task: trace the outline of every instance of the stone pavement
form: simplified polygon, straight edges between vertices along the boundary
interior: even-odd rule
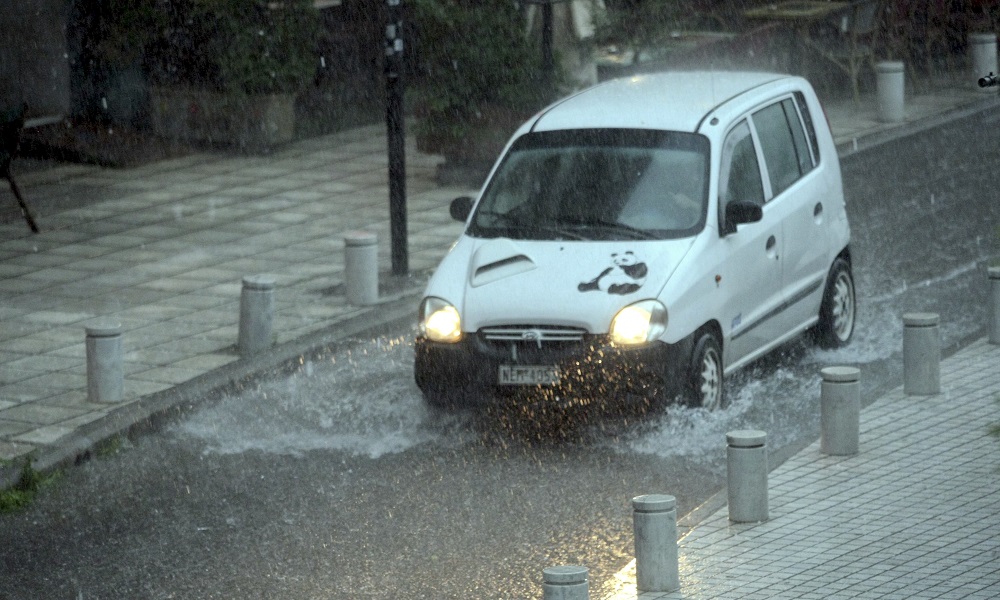
[[[634,561],[595,597],[607,600],[728,599],[873,599],[877,598],[1000,599],[1000,439],[988,435],[989,426],[1000,423],[1000,346],[980,340],[944,361],[941,366],[941,393],[933,396],[908,396],[897,388],[862,411],[859,454],[852,456],[823,456],[817,441],[769,473],[769,519],[762,523],[732,524],[723,505],[689,529],[679,542],[680,592],[636,594]]]
[[[124,170],[69,164],[17,176],[43,232],[34,236],[18,218],[0,226],[0,461],[31,457],[39,470],[74,461],[98,443],[225,383],[269,366],[307,349],[387,321],[413,319],[425,279],[462,228],[447,215],[450,199],[475,190],[436,185],[433,174],[440,159],[407,149],[410,276],[391,276],[385,127],[371,126],[294,143],[265,158],[203,153]],[[965,586],[990,586],[997,597],[997,509],[986,507],[986,494],[997,492],[995,450],[980,434],[994,408],[984,385],[997,387],[998,351],[978,344],[960,355],[979,369],[949,362],[946,394],[917,402],[891,395],[866,412],[863,454],[850,459],[825,459],[809,448],[772,474],[772,521],[756,526],[729,527],[724,514],[714,513],[683,540],[683,593],[671,596],[892,597],[897,589],[948,597]],[[905,121],[889,124],[878,121],[873,98],[825,101],[826,112],[843,155],[933,124],[1000,105],[996,96],[973,89],[973,74],[945,79],[908,97]],[[121,403],[101,404],[87,401],[85,327],[120,322],[125,352],[125,397]],[[236,350],[242,277],[266,273],[276,277],[275,348],[264,357],[241,358]],[[377,233],[383,288],[376,306],[350,306],[343,294],[343,236],[359,228]],[[15,471],[0,464],[0,486],[9,483]],[[89,198],[81,208],[52,209],[78,198]],[[962,571],[978,575],[970,580],[947,577]],[[888,453],[897,446],[907,447],[907,456]]]
[[[391,277],[386,147],[384,126],[371,126],[295,143],[267,157],[198,154],[130,169],[111,169],[71,164],[19,176],[19,183],[43,231],[35,236],[18,217],[0,226],[0,434],[0,461],[31,455],[40,469],[68,459],[99,439],[166,406],[172,389],[229,367],[233,377],[276,360],[282,347],[324,332],[337,333],[394,309],[415,319],[416,298],[428,274],[460,232],[462,225],[450,219],[447,207],[452,198],[472,190],[436,186],[433,175],[440,159],[408,149],[409,277]],[[257,362],[242,360],[236,350],[242,278],[254,274],[275,275],[275,350]],[[87,401],[85,328],[112,322],[123,325],[125,387],[123,403],[100,404]],[[359,228],[377,233],[384,291],[377,306],[350,306],[342,291],[344,234]],[[81,208],[48,213],[42,208],[75,195],[92,198]]]

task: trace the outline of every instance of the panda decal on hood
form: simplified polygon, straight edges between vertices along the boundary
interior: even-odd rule
[[[581,282],[578,286],[579,292],[596,291],[603,291],[611,294],[624,295],[632,293],[640,289],[645,282],[648,271],[646,264],[638,259],[632,251],[627,251],[623,253],[612,253],[611,258],[611,265],[605,268],[597,277],[587,282]]]

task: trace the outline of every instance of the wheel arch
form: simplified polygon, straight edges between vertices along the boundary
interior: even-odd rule
[[[690,337],[693,340],[702,334],[707,332],[714,334],[719,343],[720,347],[724,349],[724,343],[721,325],[717,320],[712,319],[702,325],[692,333]]]
[[[697,339],[704,333],[711,333],[715,338],[720,348],[722,354],[723,366],[724,371],[728,363],[726,352],[727,352],[727,345],[724,338],[721,325],[717,320],[711,319],[696,329],[688,338],[688,350],[689,354],[693,351]]]
[[[831,261],[831,267],[834,262],[838,259],[844,259],[848,264],[848,265],[853,267],[851,253],[849,244],[847,245],[835,256],[833,261]]]

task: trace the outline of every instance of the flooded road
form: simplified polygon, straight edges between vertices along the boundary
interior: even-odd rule
[[[721,489],[725,478],[725,432],[743,428],[765,429],[772,458],[777,461],[818,437],[819,369],[836,363],[861,367],[864,403],[901,383],[902,314],[912,311],[940,312],[946,350],[984,334],[986,267],[1000,256],[1000,205],[992,198],[992,170],[1000,161],[997,143],[974,148],[963,142],[989,123],[982,115],[843,160],[852,227],[859,314],[854,343],[838,351],[821,351],[801,339],[728,379],[729,408],[716,414],[680,407],[649,415],[620,414],[583,422],[542,422],[513,413],[446,412],[427,408],[412,381],[413,329],[409,323],[388,335],[318,350],[290,369],[201,401],[198,409],[159,431],[122,444],[65,474],[25,513],[2,516],[0,599],[45,598],[320,598],[337,600],[373,598],[541,598],[541,568],[558,564],[582,564],[590,567],[592,597],[600,598],[600,586],[631,559],[631,497],[662,492],[677,496],[679,515],[689,512]]]

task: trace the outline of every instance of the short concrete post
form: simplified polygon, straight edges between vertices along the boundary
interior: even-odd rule
[[[885,61],[876,63],[876,82],[879,119],[886,122],[894,122],[903,121],[905,112],[904,99],[905,82],[904,77],[904,63],[897,61]]]
[[[238,339],[238,348],[241,356],[249,356],[265,350],[272,345],[272,325],[274,310],[274,293],[275,279],[267,275],[252,275],[243,278],[242,285]]]
[[[941,356],[939,322],[939,315],[935,313],[906,313],[904,317],[903,355],[904,369],[904,393],[908,395],[933,395],[940,392],[940,366]]]
[[[858,453],[859,445],[860,399],[860,370],[854,367],[837,366],[821,369],[821,452],[828,455],[853,455]]]
[[[123,398],[124,382],[122,327],[117,323],[108,323],[86,327],[86,353],[88,402],[97,403],[114,403],[121,402]]]
[[[345,291],[348,301],[355,305],[368,305],[376,303],[378,298],[378,284],[377,237],[375,233],[364,231],[351,231],[344,236],[345,248]]]
[[[980,91],[988,93],[996,93],[997,87],[987,87],[983,88],[978,86],[978,79],[990,74],[1000,75],[998,71],[997,38],[996,33],[971,33],[967,36],[973,72],[972,84]]]
[[[644,495],[633,498],[634,543],[635,547],[637,590],[641,592],[669,592],[678,590],[680,586],[678,562],[676,502],[675,497],[668,495]]]
[[[1000,344],[1000,267],[990,267],[988,271],[991,288],[991,320],[989,338],[990,344]]]
[[[766,433],[758,430],[741,430],[727,433],[727,476],[729,520],[738,523],[767,521],[768,517],[768,492],[767,487],[768,465],[766,446]]]
[[[589,600],[588,568],[580,566],[555,566],[543,569],[543,600]]]

